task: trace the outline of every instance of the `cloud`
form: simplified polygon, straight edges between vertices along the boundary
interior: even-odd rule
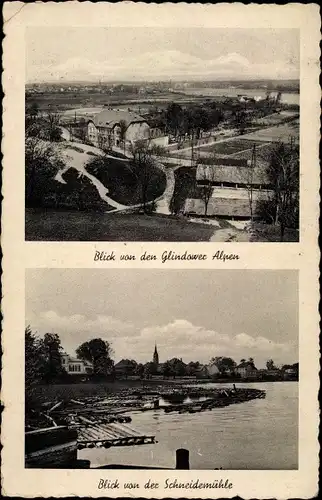
[[[65,336],[69,334],[73,336],[77,335],[84,336],[105,336],[110,337],[129,336],[138,334],[133,324],[105,315],[98,315],[93,318],[87,318],[81,314],[76,314],[68,316],[61,316],[56,311],[50,310],[36,315],[32,315],[26,320],[31,326],[42,334],[49,332],[61,333]]]
[[[300,75],[297,65],[287,64],[283,61],[276,60],[267,64],[253,64],[245,57],[235,52],[222,55],[215,59],[206,60],[178,50],[173,50],[145,52],[134,58],[131,56],[103,61],[95,61],[80,57],[69,59],[62,63],[39,67],[27,67],[29,81],[39,81],[80,80],[89,81],[95,79],[111,80],[134,79],[138,80],[147,79],[163,79],[218,78],[296,78]]]
[[[276,343],[264,337],[260,336],[254,338],[244,333],[239,333],[234,338],[234,342],[236,346],[243,348],[249,348],[262,351],[272,351],[277,349],[284,350],[287,348],[287,345],[285,344]]]
[[[230,339],[227,335],[222,335],[212,330],[208,330],[201,326],[196,326],[184,319],[178,319],[166,325],[154,327],[146,327],[141,332],[141,336],[144,338],[154,338],[161,342],[169,344],[181,342],[186,343],[191,341],[196,342],[196,339],[202,339],[202,344],[228,343]]]
[[[261,335],[256,336],[252,336],[245,333],[238,333],[232,336],[199,326],[183,319],[177,319],[165,325],[159,326],[150,326],[142,329],[139,338],[133,337],[131,341],[133,345],[137,345],[137,349],[145,350],[145,345],[149,346],[147,353],[151,355],[151,347],[156,341],[163,359],[167,359],[173,357],[182,357],[184,361],[188,361],[192,359],[199,360],[206,363],[213,356],[231,356],[237,361],[243,358],[253,357],[258,362],[259,366],[264,366],[268,358],[273,357],[277,363],[282,363],[296,359],[295,347],[289,344],[277,343]]]

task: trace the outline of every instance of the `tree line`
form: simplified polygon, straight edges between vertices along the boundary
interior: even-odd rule
[[[114,353],[110,342],[99,338],[94,338],[79,345],[76,351],[77,359],[89,362],[91,367],[88,377],[93,380],[113,380],[118,377],[126,378],[133,376],[143,379],[147,379],[157,375],[167,378],[172,378],[189,376],[193,377],[198,375],[206,366],[198,361],[192,361],[185,363],[180,359],[175,357],[157,366],[154,362],[139,363],[132,359],[124,359],[115,365],[113,358]],[[26,394],[30,393],[35,385],[67,381],[70,376],[63,365],[62,358],[63,350],[59,335],[54,333],[47,333],[41,338],[28,326],[25,330],[25,380]],[[238,364],[232,357],[217,356],[210,359],[208,366],[215,365],[219,376],[225,377],[235,374]],[[266,364],[268,371],[284,370],[288,368],[296,368],[296,365],[287,365],[277,368],[273,360],[269,359]],[[256,370],[254,358],[241,359],[240,364],[246,363]]]

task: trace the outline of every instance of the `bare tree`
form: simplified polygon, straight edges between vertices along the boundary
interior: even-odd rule
[[[199,189],[200,191],[200,196],[204,204],[204,216],[206,217],[207,215],[209,202],[212,196],[213,192],[213,183],[215,179],[215,167],[212,165],[201,165],[198,167],[201,172],[201,176],[198,175],[198,179],[200,184],[201,184]]]
[[[129,146],[133,157],[133,165],[138,184],[140,186],[141,194],[141,202],[144,213],[150,212],[153,204],[148,198],[148,193],[155,180],[156,174],[156,170],[158,162],[157,157],[163,155],[163,148],[154,145],[150,145],[149,141],[139,140]]]
[[[275,224],[279,224],[280,228],[280,241],[284,241],[285,227],[298,227],[299,197],[299,150],[298,146],[294,144],[293,138],[290,143],[286,144],[279,142],[272,148],[267,159],[267,174],[273,190],[273,199],[270,201],[273,206],[275,217]]]
[[[245,174],[241,176],[243,176],[246,183],[246,186],[248,197],[250,213],[251,222],[253,222],[254,214],[253,200],[254,178],[254,174],[256,167],[256,147],[254,144],[253,148],[252,157],[250,164],[249,163],[247,167],[240,167],[241,171]]]
[[[125,156],[126,144],[126,140],[127,124],[125,120],[120,120],[119,125],[120,139],[123,145],[124,153]]]
[[[60,124],[61,115],[58,111],[50,109],[47,113],[46,115],[46,119],[48,126],[48,137],[47,137],[49,141],[56,142],[60,140],[61,138],[61,131],[59,126]]]

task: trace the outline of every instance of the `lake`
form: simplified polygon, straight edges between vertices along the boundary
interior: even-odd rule
[[[213,96],[218,97],[222,96],[231,97],[237,97],[238,95],[242,95],[254,98],[256,96],[266,97],[266,89],[246,89],[240,88],[228,87],[226,88],[209,88],[193,89],[189,89],[182,91],[184,93],[188,95],[197,96],[207,96],[211,97]],[[288,104],[294,104],[299,105],[300,99],[300,93],[282,92],[281,102]],[[274,96],[277,92],[273,92]]]
[[[190,468],[199,470],[220,468],[228,470],[285,470],[298,468],[298,382],[272,382],[265,383],[236,384],[236,386],[262,389],[266,391],[266,399],[260,399],[194,414],[167,414],[162,411],[135,412],[131,414],[132,420],[131,426],[147,435],[155,435],[158,444],[104,449],[87,449],[79,452],[79,458],[89,459],[92,466],[115,464],[175,468],[175,451],[179,448],[187,448],[190,452]],[[226,384],[206,384],[205,388],[218,387],[224,388]]]

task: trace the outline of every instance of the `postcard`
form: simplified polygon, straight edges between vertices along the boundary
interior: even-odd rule
[[[3,345],[2,493],[6,496],[32,497],[187,498],[313,498],[318,492],[319,288],[318,284],[319,150],[320,106],[319,67],[320,19],[317,4],[256,5],[230,4],[175,4],[63,2],[4,2],[3,83],[4,88],[3,181]]]

